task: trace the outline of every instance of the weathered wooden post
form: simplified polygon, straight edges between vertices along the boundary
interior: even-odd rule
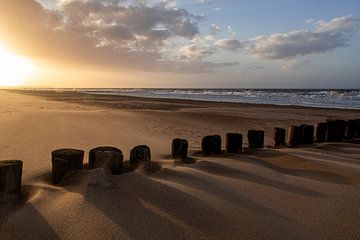
[[[355,136],[353,137],[357,138],[360,138],[360,119],[356,119],[356,123]]]
[[[355,120],[348,120],[347,122],[347,126],[345,136],[346,139],[352,139],[354,138],[356,133],[356,129],[357,121]]]
[[[338,125],[336,141],[343,141],[343,140],[345,137],[347,125],[347,121],[341,120],[337,120],[337,125]]]
[[[173,139],[172,144],[172,157],[173,159],[177,159],[186,160],[188,157],[188,141],[185,139],[175,138],[177,139]]]
[[[133,148],[130,153],[130,160],[131,166],[135,167],[139,165],[140,164],[144,164],[144,166],[145,170],[150,171],[151,171],[151,154],[150,149],[148,146],[144,145],[140,145]]]
[[[283,146],[285,146],[286,130],[282,128],[275,127],[273,131],[273,147],[276,148]]]
[[[207,136],[203,137],[202,142],[202,151],[203,155],[221,154],[221,136],[217,135],[210,135],[212,136]]]
[[[304,145],[308,145],[313,144],[314,132],[314,126],[312,125],[301,125],[301,142],[300,144]]]
[[[242,147],[243,139],[243,135],[239,133],[227,133],[226,138],[226,152],[229,153],[242,153]]]
[[[307,143],[309,144],[313,144],[314,142],[315,129],[314,125],[308,125],[307,130],[307,141],[308,139]]]
[[[52,171],[53,181],[55,184],[60,183],[61,180],[64,176],[68,170],[82,170],[83,168],[83,163],[84,151],[75,149],[68,149],[64,148],[66,149],[58,149],[53,151],[52,154]]]
[[[53,183],[56,184],[60,183],[62,178],[64,177],[66,173],[69,169],[69,161],[64,159],[52,157],[52,173]]]
[[[338,126],[338,124],[336,120],[327,120],[326,125],[327,123],[327,130],[326,141],[331,142],[335,142],[337,138]]]
[[[290,126],[288,129],[288,147],[293,148],[299,146],[301,141],[301,127],[299,126]]]
[[[327,124],[325,123],[319,123],[317,124],[316,135],[316,142],[321,143],[321,142],[325,142],[326,140]]]
[[[22,174],[23,162],[19,160],[1,160],[0,163],[0,200],[4,200],[5,201],[18,199],[20,197],[21,191]]]
[[[254,149],[263,148],[264,146],[264,131],[262,130],[248,130],[247,139],[248,137],[248,148],[250,149]]]
[[[90,150],[89,155],[89,168],[92,169],[99,168],[103,168],[111,173],[111,174],[116,175],[121,174],[123,171],[123,154],[121,150],[115,147],[107,146],[101,146]]]

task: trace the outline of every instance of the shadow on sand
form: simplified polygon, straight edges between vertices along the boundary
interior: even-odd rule
[[[351,179],[326,169],[324,164],[294,156],[274,150],[268,149],[262,149],[258,150],[254,150],[246,152],[245,154],[227,156],[231,159],[244,161],[261,165],[268,168],[280,173],[289,175],[294,176],[306,178],[319,181],[338,184],[352,184]],[[317,167],[304,169],[301,165],[305,163],[312,164],[317,164]],[[319,169],[319,166],[323,166],[323,169]],[[273,161],[274,158],[277,161]],[[283,163],[281,162],[283,158]]]

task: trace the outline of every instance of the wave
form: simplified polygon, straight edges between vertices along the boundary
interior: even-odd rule
[[[333,108],[360,109],[360,89],[352,89],[348,90],[344,89],[155,89],[133,88],[117,89],[119,88],[83,88],[81,89],[55,89],[58,91],[75,91],[90,94],[101,94],[127,96],[158,98],[185,99],[190,100],[212,101],[219,102],[247,103],[264,104],[289,105]]]

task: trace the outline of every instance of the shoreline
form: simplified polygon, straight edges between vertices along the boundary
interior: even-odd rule
[[[31,95],[45,97],[51,100],[57,100],[75,102],[80,103],[71,97],[84,96],[94,96],[93,101],[96,97],[101,98],[105,98],[109,101],[128,100],[155,101],[165,103],[174,103],[199,104],[203,104],[207,105],[212,104],[221,106],[238,107],[252,107],[250,106],[258,107],[273,108],[296,109],[311,109],[328,110],[351,111],[355,111],[360,113],[360,108],[324,107],[300,105],[290,105],[259,103],[233,102],[220,101],[202,100],[192,99],[170,98],[164,97],[164,98],[132,96],[118,95],[99,93],[88,93],[77,91],[67,91],[47,90],[18,90],[4,89],[3,91],[15,92],[16,93]]]

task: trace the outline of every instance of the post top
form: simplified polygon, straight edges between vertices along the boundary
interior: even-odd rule
[[[24,163],[20,160],[0,160],[0,166],[4,166],[17,165],[21,165]]]
[[[83,150],[68,148],[60,148],[62,149],[57,149],[53,151],[52,150],[52,154],[80,154],[85,152]]]
[[[101,152],[110,151],[122,153],[123,152],[119,149],[115,147],[109,146],[100,146],[95,148],[94,148],[89,151],[92,152]]]

